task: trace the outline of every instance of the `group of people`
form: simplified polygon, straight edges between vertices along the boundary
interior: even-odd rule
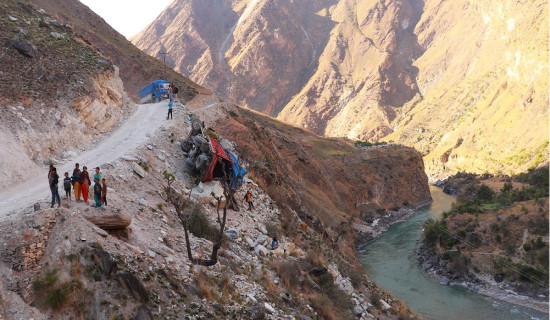
[[[64,176],[63,184],[66,200],[71,200],[71,189],[73,189],[76,202],[84,202],[89,205],[88,198],[89,192],[93,190],[94,199],[95,203],[94,207],[100,207],[103,205],[107,205],[107,188],[106,179],[101,177],[100,168],[98,167],[95,168],[95,174],[93,177],[94,186],[90,190],[91,180],[86,166],[83,166],[82,170],[80,170],[80,164],[76,163],[71,177],[69,177],[69,173],[65,171]],[[51,207],[52,209],[57,201],[59,208],[60,204],[60,198],[58,189],[59,179],[56,168],[52,165],[50,165],[48,175],[49,186],[52,194]]]

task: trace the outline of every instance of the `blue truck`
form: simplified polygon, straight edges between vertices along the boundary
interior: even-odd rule
[[[139,90],[139,95],[142,103],[157,102],[168,98],[168,92],[170,83],[165,80],[156,80]]]

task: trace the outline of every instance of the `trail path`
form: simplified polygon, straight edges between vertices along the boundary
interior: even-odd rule
[[[138,105],[137,111],[109,136],[102,140],[95,148],[84,151],[83,153],[61,165],[57,165],[57,170],[60,177],[60,196],[62,192],[62,176],[64,172],[72,173],[75,163],[79,163],[81,168],[86,165],[91,175],[95,167],[100,166],[105,163],[111,162],[132,151],[147,140],[148,136],[152,134],[163,125],[169,126],[174,123],[170,121],[166,121],[167,102],[160,102],[155,104]],[[30,207],[38,201],[51,200],[51,194],[47,180],[47,169],[45,169],[43,175],[0,193],[0,220],[4,219],[15,211]]]

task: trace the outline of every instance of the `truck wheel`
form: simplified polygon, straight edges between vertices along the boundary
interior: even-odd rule
[[[188,170],[192,172],[194,172],[195,168],[195,163],[189,158],[188,158],[185,160],[185,164]]]
[[[189,152],[192,148],[192,143],[188,140],[190,139],[185,139],[187,140],[182,140],[180,145],[183,152],[189,153]]]
[[[197,135],[193,137],[193,142],[196,147],[201,148],[203,144],[207,144],[208,142],[206,138]]]

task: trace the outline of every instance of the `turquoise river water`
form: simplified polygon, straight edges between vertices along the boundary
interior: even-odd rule
[[[428,206],[419,209],[415,215],[407,220],[393,225],[377,239],[363,247],[358,254],[360,260],[363,264],[372,280],[379,286],[390,292],[396,297],[404,301],[410,309],[421,315],[426,319],[441,320],[485,320],[528,319],[532,320],[541,319],[548,319],[548,315],[522,307],[513,305],[491,298],[476,293],[459,286],[444,286],[418,266],[414,251],[418,245],[417,241],[421,236],[424,221],[430,218],[439,218],[443,211],[449,210],[454,199],[437,188],[431,187],[433,202]]]

